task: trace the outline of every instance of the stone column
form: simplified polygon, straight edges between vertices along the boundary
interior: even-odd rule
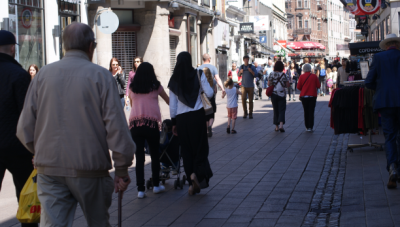
[[[187,46],[187,16],[185,15],[181,15],[183,16],[174,16],[175,24],[175,28],[181,31],[181,34],[177,40],[177,45],[176,50],[177,56],[180,52],[184,51],[188,51]]]

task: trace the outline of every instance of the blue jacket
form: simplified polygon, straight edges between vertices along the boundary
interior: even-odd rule
[[[382,108],[400,107],[400,50],[395,49],[391,49],[386,51],[375,54],[369,72],[365,81],[365,86],[368,88],[376,91],[374,98],[374,110],[378,110]]]

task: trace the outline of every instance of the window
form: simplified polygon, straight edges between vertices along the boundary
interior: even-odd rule
[[[308,8],[308,0],[304,0],[304,8]]]
[[[300,18],[299,17],[298,26],[299,24],[298,28],[301,29],[302,27],[302,19]]]
[[[321,19],[318,19],[317,22],[318,29],[320,32],[321,28]]]
[[[292,29],[292,22],[293,18],[288,18],[287,29]]]
[[[43,0],[25,1],[9,0],[9,31],[15,35],[16,41],[19,45],[15,46],[16,50],[15,59],[21,64],[23,68],[27,69],[30,64],[36,64],[40,69],[45,64],[44,35],[44,25],[43,4]],[[69,8],[70,4],[67,4],[67,11]],[[74,10],[72,6],[70,10]]]
[[[298,0],[298,8],[302,8],[302,0]]]
[[[304,28],[308,28],[308,20],[305,20],[304,23]]]
[[[391,23],[390,18],[390,14],[386,19],[387,33],[388,34],[390,34],[391,33],[390,28],[390,21]]]
[[[190,38],[190,52],[192,60],[192,65],[193,67],[197,67],[197,28],[196,17],[195,17],[191,15],[189,16]]]

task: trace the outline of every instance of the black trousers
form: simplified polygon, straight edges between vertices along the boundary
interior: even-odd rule
[[[302,103],[304,111],[304,117],[305,127],[308,129],[313,129],[314,123],[314,115],[316,103],[317,98],[315,97],[308,97],[306,98],[302,98]]]
[[[203,188],[208,187],[208,183],[213,174],[211,170],[210,165],[208,159],[209,152],[209,148],[206,125],[204,124],[205,120],[205,113],[203,108],[196,111],[187,112],[182,114],[177,115],[176,120],[177,124],[176,125],[178,133],[178,136],[181,147],[181,153],[183,161],[185,172],[188,177],[193,173],[195,173],[202,187]],[[193,183],[189,180],[189,186]]]
[[[1,191],[2,182],[7,169],[12,175],[18,201],[19,201],[20,194],[26,182],[33,170],[32,159],[33,156],[29,155],[23,156],[11,156],[0,156],[0,189]],[[21,224],[21,227],[36,227],[39,225],[35,223],[36,224]],[[11,153],[14,151],[11,149],[7,152]],[[7,185],[8,188],[11,185]]]
[[[134,141],[137,147],[136,154],[136,178],[138,191],[145,191],[144,165],[145,161],[144,146],[145,148],[145,141],[147,141],[149,147],[151,159],[152,178],[153,182],[153,186],[159,186],[160,163],[159,159],[160,153],[159,154],[160,138],[160,133],[158,127],[154,128],[150,128],[149,126],[142,126],[136,127],[131,128],[131,134]]]
[[[274,115],[273,122],[274,125],[279,125],[282,121],[284,125],[285,124],[285,120],[286,102],[286,97],[283,97],[273,94],[271,98],[271,100],[273,108]]]

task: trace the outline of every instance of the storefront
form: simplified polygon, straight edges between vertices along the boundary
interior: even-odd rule
[[[16,54],[15,58],[22,66],[22,67],[27,69],[32,64],[36,64],[39,68],[45,65],[45,52],[44,23],[43,0],[37,0],[23,1],[21,0],[9,0],[8,9],[8,30],[14,34],[19,45],[16,45]]]

